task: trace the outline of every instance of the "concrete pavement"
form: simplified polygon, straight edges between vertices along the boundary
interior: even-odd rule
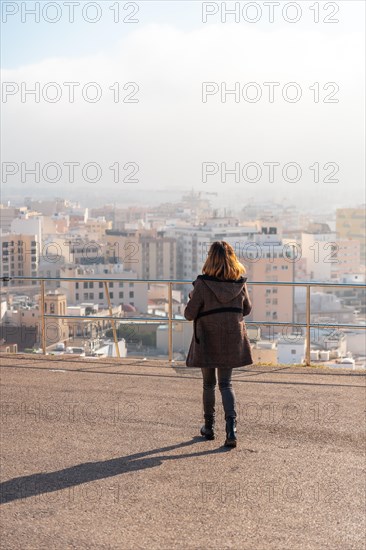
[[[206,442],[198,434],[202,419],[200,371],[177,363],[174,368],[164,362],[135,359],[104,359],[96,361],[79,358],[2,354],[1,359],[1,544],[2,549],[63,549],[128,550],[133,549],[348,550],[365,550],[365,418],[366,398],[364,373],[354,371],[284,367],[253,367],[235,369],[234,380],[238,413],[238,448],[230,450],[224,448],[224,420],[219,393],[217,389],[217,440]]]

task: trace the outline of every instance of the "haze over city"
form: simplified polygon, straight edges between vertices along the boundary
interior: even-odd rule
[[[21,13],[7,16],[3,39],[8,46],[3,53],[2,79],[3,83],[2,132],[7,136],[2,145],[3,173],[3,200],[19,200],[23,195],[49,198],[59,194],[82,202],[88,195],[89,206],[98,204],[102,196],[119,204],[155,204],[178,197],[191,189],[217,192],[221,205],[229,207],[252,200],[287,200],[302,207],[349,206],[364,202],[364,102],[363,1],[343,2],[337,16],[324,9],[318,24],[314,23],[315,13],[303,2],[301,17],[291,8],[284,12],[289,20],[300,17],[296,23],[286,22],[280,9],[274,12],[272,24],[265,6],[257,23],[250,23],[257,13],[249,10],[247,21],[228,15],[225,24],[219,14],[207,16],[203,24],[203,9],[200,2],[142,2],[134,24],[114,24],[111,10],[102,10],[98,21],[93,25],[84,20],[76,9],[72,25],[65,5],[56,23],[34,22],[34,16],[23,14],[27,24],[21,23]],[[203,181],[202,165],[206,162],[225,165],[227,170],[240,170],[236,178],[232,172],[222,183],[221,170]],[[91,181],[83,176],[82,169],[88,163],[98,164],[100,173],[89,172]],[[22,173],[21,165],[30,172],[38,161],[41,177]],[[131,182],[122,180],[131,172],[126,164],[137,166]],[[72,181],[69,175],[68,163],[78,163]],[[282,169],[290,162],[298,166],[285,176]],[[49,163],[58,163],[59,169],[41,173]],[[121,167],[118,181],[110,167],[117,163]],[[7,173],[4,163],[14,163],[19,169]],[[276,163],[272,179],[268,163]],[[17,40],[21,34],[23,47],[20,52]],[[326,16],[337,24],[322,23]],[[40,46],[45,39],[48,45],[46,49]],[[243,166],[251,166],[243,176]],[[48,17],[56,17],[51,8]],[[90,9],[89,18],[96,15]]]

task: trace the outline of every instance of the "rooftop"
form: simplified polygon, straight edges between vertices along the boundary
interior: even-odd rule
[[[233,374],[238,414],[238,448],[224,449],[224,421],[220,397],[217,391],[217,439],[205,442],[198,434],[202,419],[201,402],[202,391],[201,372],[178,362],[172,367],[166,361],[142,360],[136,358],[89,360],[84,358],[2,354],[2,481],[0,493],[2,505],[3,547],[9,549],[157,549],[161,550],[188,549],[306,550],[363,549],[365,524],[365,376],[358,372],[305,367],[250,367],[235,369]]]

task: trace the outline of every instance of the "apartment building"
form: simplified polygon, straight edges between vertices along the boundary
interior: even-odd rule
[[[342,240],[349,239],[359,241],[360,245],[360,261],[364,266],[366,259],[366,208],[365,205],[357,208],[341,208],[336,210],[336,229],[337,237]]]
[[[0,254],[1,276],[6,277],[36,277],[38,274],[38,269],[40,258],[40,243],[36,234],[32,235],[10,233],[0,236]],[[20,285],[24,283],[21,281],[15,282]],[[37,284],[37,281],[32,281],[32,284]],[[14,280],[11,284],[15,284]]]
[[[316,226],[310,228],[301,234],[301,247],[302,257],[306,259],[306,263],[308,276],[308,280],[319,281],[331,281],[333,268],[338,264],[337,252],[338,248],[336,241],[336,234],[330,230],[328,224],[316,224]]]
[[[135,268],[140,278],[144,279],[159,280],[172,280],[176,278],[177,248],[176,239],[171,237],[165,237],[163,233],[158,233],[155,237],[148,235],[141,235],[139,241],[139,249],[138,253],[139,261]]]
[[[89,236],[97,240],[97,242],[101,241],[104,236],[106,231],[112,229],[112,221],[108,221],[103,217],[99,217],[97,218],[89,218],[84,225],[84,228],[87,232]]]
[[[106,244],[106,262],[117,263],[123,263],[124,269],[133,271],[137,273],[138,278],[141,278],[140,244],[139,241],[140,231],[132,229],[133,230],[125,230],[121,231],[117,230],[107,230],[101,240],[101,245]]]
[[[172,279],[176,278],[177,248],[175,239],[167,235],[163,231],[159,232],[155,230],[145,231],[134,229],[129,230],[125,229],[124,231],[112,230],[107,230],[101,242],[106,246],[106,261],[113,263],[118,262],[123,263],[125,269],[134,271],[139,279]]]
[[[79,233],[74,235],[68,234],[64,240],[62,249],[64,257],[67,258],[67,261],[76,265],[91,265],[99,263],[116,263],[119,259],[111,257],[107,244],[101,240],[99,241],[89,237],[89,236],[86,232],[85,235]]]
[[[108,303],[104,281],[90,281],[87,279],[100,278],[112,279],[107,282],[111,304],[114,306],[130,306],[138,312],[146,313],[148,305],[148,284],[134,282],[137,278],[137,274],[132,271],[125,270],[121,264],[112,265],[100,264],[95,264],[87,267],[63,266],[60,271],[60,277],[73,277],[80,278],[80,281],[61,281],[60,289],[64,292],[70,305],[78,305],[83,302],[97,303],[99,307],[107,307]],[[132,279],[132,281],[125,281],[122,279]]]
[[[272,250],[264,252],[265,256],[257,260],[253,254],[252,261],[246,261],[247,274],[249,290],[253,306],[252,312],[247,320],[267,322],[277,322],[292,323],[294,314],[294,287],[270,284],[275,282],[290,283],[294,281],[295,263],[295,258],[287,253],[289,249],[285,249],[282,245],[272,246]],[[262,334],[273,333],[268,328],[262,327]],[[250,285],[250,281],[257,282],[265,282],[265,285]]]
[[[43,238],[53,235],[66,234],[69,229],[69,216],[65,214],[59,214],[57,213],[51,216],[43,216]]]
[[[333,278],[338,279],[347,274],[356,274],[361,272],[361,244],[359,240],[347,239],[336,239],[336,256],[338,261],[333,266]]]
[[[255,236],[260,232],[256,223],[248,224],[244,226],[240,226],[237,220],[234,223],[231,218],[212,218],[207,220],[204,225],[187,227],[165,227],[165,232],[167,236],[175,237],[177,244],[177,279],[194,280],[198,274],[202,273],[202,267],[207,257],[208,250],[213,241],[224,240],[231,244],[239,257],[246,252],[245,246],[250,242],[255,242]]]

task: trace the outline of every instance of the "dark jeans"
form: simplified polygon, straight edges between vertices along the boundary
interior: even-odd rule
[[[215,397],[216,375],[216,370],[217,370],[219,390],[220,390],[225,414],[225,419],[230,416],[235,417],[236,419],[235,400],[235,395],[233,391],[231,378],[232,376],[232,368],[201,368],[203,379],[203,403],[204,415],[205,421],[215,416]]]

